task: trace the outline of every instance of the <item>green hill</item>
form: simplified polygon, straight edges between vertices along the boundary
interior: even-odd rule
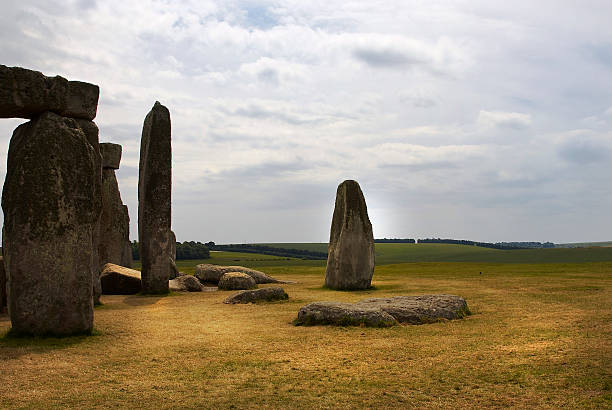
[[[572,263],[612,261],[612,247],[558,248],[538,249],[502,250],[473,246],[449,244],[407,244],[377,243],[376,248],[376,259],[377,265],[382,265],[409,262],[472,262],[495,263]],[[279,248],[294,249],[304,249],[314,251],[327,252],[327,243],[270,243],[265,245]]]

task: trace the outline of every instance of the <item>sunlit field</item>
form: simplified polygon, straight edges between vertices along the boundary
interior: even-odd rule
[[[612,400],[612,258],[599,262],[564,263],[499,263],[495,260],[463,262],[407,262],[406,258],[419,256],[407,248],[392,244],[394,256],[377,246],[378,261],[371,291],[342,292],[323,289],[325,261],[307,261],[260,255],[216,252],[206,261],[179,261],[179,269],[190,274],[197,263],[236,264],[260,269],[277,278],[298,282],[283,286],[291,298],[284,302],[230,306],[221,302],[233,292],[174,293],[163,297],[139,296],[102,296],[103,305],[95,310],[95,335],[61,339],[0,339],[0,408],[98,407],[159,408],[244,408],[465,407],[528,407],[611,408]],[[472,313],[467,319],[416,326],[399,326],[381,329],[350,327],[296,327],[291,324],[302,304],[323,300],[354,301],[373,296],[413,295],[429,293],[450,293],[465,297]],[[0,316],[0,332],[6,333],[11,325],[7,316]],[[414,260],[431,257],[436,245]],[[584,260],[584,254],[573,255],[578,260]],[[443,253],[450,250],[443,246],[438,249]]]

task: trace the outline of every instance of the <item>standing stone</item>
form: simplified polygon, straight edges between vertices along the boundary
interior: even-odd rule
[[[100,265],[99,254],[100,232],[100,222],[102,207],[102,159],[99,147],[99,130],[96,124],[92,121],[81,119],[75,119],[76,122],[84,133],[86,138],[94,150],[95,161],[96,181],[94,188],[94,199],[97,205],[98,212],[98,216],[92,232],[92,259],[91,263],[93,287],[93,297],[95,305],[99,305],[102,291],[100,281]]]
[[[138,197],[139,199],[138,222],[140,249],[140,257],[142,265],[142,281],[143,291],[147,293],[168,293],[168,282],[171,275],[171,178],[171,129],[170,114],[167,108],[157,102],[145,118],[142,134],[140,152]]]
[[[126,267],[131,267],[132,263],[129,236],[129,215],[126,207],[122,202],[115,172],[119,167],[121,156],[121,146],[117,144],[105,143],[98,144],[102,155],[102,210],[100,226],[99,258],[99,266],[110,263]],[[126,248],[130,248],[129,256],[126,253]]]
[[[0,256],[0,313],[6,312],[7,304],[7,288],[6,277],[3,258],[4,257]]]
[[[352,180],[346,180],[338,186],[331,228],[325,282],[326,286],[333,289],[346,290],[366,289],[370,287],[375,264],[375,253],[372,227],[368,217],[366,203],[362,192],[357,182]]]
[[[96,153],[77,121],[48,112],[18,127],[14,132],[9,147],[6,178],[2,196],[2,207],[4,212],[3,251],[9,286],[9,310],[13,331],[18,334],[47,335],[66,335],[91,332],[93,323],[92,231],[99,215],[99,204],[95,199],[97,182]]]

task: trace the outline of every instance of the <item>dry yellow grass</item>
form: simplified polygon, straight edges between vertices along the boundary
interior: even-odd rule
[[[62,407],[95,408],[117,407],[138,408],[355,408],[414,407],[425,408],[540,407],[603,408],[612,406],[612,263],[536,265],[491,265],[460,263],[427,263],[378,266],[374,278],[375,291],[341,292],[322,289],[324,267],[258,267],[276,278],[300,282],[284,286],[290,296],[290,301],[255,305],[225,305],[221,301],[232,292],[192,293],[162,297],[142,296],[102,296],[103,306],[95,310],[95,336],[61,339],[0,339],[0,408],[45,408]],[[445,292],[461,295],[467,300],[473,315],[463,320],[417,326],[400,326],[384,329],[328,327],[295,327],[291,323],[301,305],[318,300],[356,301],[364,297]],[[0,333],[10,328],[8,317],[0,316]]]

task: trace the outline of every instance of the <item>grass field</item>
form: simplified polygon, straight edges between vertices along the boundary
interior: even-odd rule
[[[499,263],[572,263],[612,261],[612,247],[561,248],[537,249],[503,250],[472,246],[449,244],[402,244],[379,243],[375,244],[377,265],[383,265],[392,263],[413,262],[476,262]],[[283,248],[303,249],[322,252],[327,252],[327,243],[277,243],[265,245]]]
[[[180,270],[191,272],[197,262],[244,265],[258,268],[278,278],[299,282],[284,286],[291,299],[271,304],[226,305],[221,302],[232,292],[173,294],[163,297],[141,296],[102,296],[103,305],[95,310],[95,336],[58,339],[0,339],[0,408],[118,407],[129,408],[407,408],[478,408],[483,407],[612,408],[612,262],[566,263],[426,262],[402,263],[403,256],[380,255],[371,291],[341,292],[323,289],[324,263],[250,254],[213,253],[210,261],[179,261]],[[332,327],[296,327],[291,324],[300,306],[316,300],[356,301],[365,297],[449,293],[465,297],[473,314],[464,320],[417,326],[400,326],[384,329]],[[0,316],[0,332],[8,331],[10,324],[7,316]]]

